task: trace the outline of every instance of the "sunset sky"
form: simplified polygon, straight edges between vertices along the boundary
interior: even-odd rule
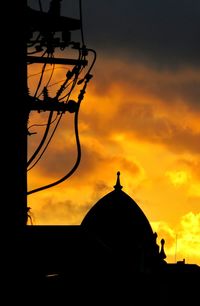
[[[79,114],[79,133],[82,151],[81,163],[73,175],[66,181],[52,188],[29,195],[28,204],[31,208],[33,221],[35,225],[80,224],[87,211],[104,195],[114,189],[117,171],[121,171],[121,183],[123,190],[135,200],[148,218],[154,231],[158,233],[158,244],[163,237],[166,241],[165,248],[168,263],[185,259],[187,263],[200,263],[200,112],[200,0],[138,0],[110,1],[104,0],[98,1],[82,0],[84,37],[87,47],[95,49],[97,53],[97,60],[92,70],[93,77],[88,86]],[[65,113],[46,153],[36,166],[28,172],[28,186],[29,190],[51,183],[64,176],[72,167],[76,159],[76,148],[73,127],[73,114]],[[79,18],[79,0],[62,0],[62,16]],[[65,79],[66,71],[72,67],[57,66],[49,87],[49,95],[53,96],[60,85],[55,83]],[[45,128],[34,126],[29,131],[38,133],[28,137],[29,157],[33,153]],[[29,75],[28,82],[30,91],[34,92],[39,77],[37,73],[41,72],[41,66],[32,64],[28,71]],[[29,125],[46,123],[47,114],[31,112]],[[27,1],[34,9],[39,9],[38,1]],[[81,85],[73,93],[73,99],[77,100]],[[46,70],[44,80],[44,85],[51,73],[51,69]],[[47,9],[50,1],[42,0],[43,10]],[[80,41],[80,34],[77,30],[74,37]],[[88,56],[89,64],[92,60],[92,56]],[[69,56],[66,50],[65,57]]]

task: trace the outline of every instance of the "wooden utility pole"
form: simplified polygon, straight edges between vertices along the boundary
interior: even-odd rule
[[[9,121],[9,130],[11,132],[8,138],[8,147],[11,158],[9,160],[9,165],[8,165],[10,177],[9,187],[10,191],[8,196],[9,200],[8,209],[8,223],[16,229],[21,229],[26,225],[27,205],[27,173],[26,169],[27,161],[27,110],[26,100],[27,84],[26,43],[26,15],[27,1],[24,0],[14,2],[12,10],[15,14],[13,17],[14,21],[12,25],[12,35],[9,36],[13,43],[12,52],[12,56],[10,60],[12,69],[10,75],[9,81],[10,87],[10,92],[8,93],[9,99],[9,114],[11,114]]]
[[[88,62],[84,59],[80,60],[62,58],[52,58],[33,56],[27,56],[27,46],[28,36],[36,32],[41,32],[44,36],[48,45],[47,49],[54,50],[53,41],[53,32],[62,32],[62,40],[59,42],[61,47],[64,43],[66,47],[70,41],[70,31],[80,29],[80,20],[69,18],[64,16],[60,16],[60,4],[61,0],[52,0],[48,12],[33,10],[27,6],[27,0],[22,0],[12,2],[12,12],[8,15],[10,24],[7,40],[10,41],[6,49],[10,51],[8,67],[9,72],[7,96],[8,103],[6,107],[7,113],[7,130],[2,132],[6,133],[5,146],[5,155],[2,161],[6,161],[6,179],[4,176],[8,200],[6,206],[6,222],[17,231],[22,229],[26,226],[28,209],[27,200],[27,122],[30,111],[38,111],[42,110],[49,111],[66,111],[68,106],[58,102],[50,105],[43,101],[36,101],[35,97],[28,96],[27,73],[27,64],[42,63],[60,64],[86,66]],[[5,193],[4,184],[1,190]],[[52,40],[48,41],[50,36]]]
[[[77,59],[71,59],[50,57],[28,56],[28,45],[30,45],[30,33],[39,32],[44,40],[38,42],[49,52],[57,47],[67,47],[70,42],[70,31],[80,29],[80,20],[60,16],[56,11],[59,6],[60,0],[51,0],[51,5],[48,12],[36,11],[27,7],[27,0],[21,0],[8,3],[11,6],[1,12],[5,14],[5,28],[7,27],[6,37],[2,39],[3,45],[2,49],[4,53],[3,60],[4,68],[6,65],[5,74],[2,72],[3,82],[0,86],[2,94],[1,99],[1,118],[4,123],[2,129],[1,147],[3,170],[1,180],[1,189],[2,219],[5,224],[5,232],[3,236],[6,243],[2,251],[6,250],[6,276],[8,276],[8,289],[11,294],[6,297],[8,303],[9,297],[13,298],[12,293],[15,293],[15,303],[19,299],[20,304],[27,300],[26,295],[29,289],[30,283],[35,286],[43,273],[43,267],[40,266],[40,258],[38,254],[42,257],[45,255],[45,247],[41,249],[44,239],[40,240],[38,233],[34,231],[38,227],[27,227],[27,215],[28,211],[27,196],[27,158],[28,134],[27,127],[29,112],[36,111],[75,112],[76,115],[78,102],[73,104],[61,102],[57,99],[49,99],[39,100],[37,97],[29,95],[28,90],[27,64],[34,64],[35,63],[46,64],[44,63],[74,65],[73,76],[77,82],[78,74],[87,64],[85,46],[80,47],[79,44],[76,48],[82,56]],[[84,80],[84,85],[78,100],[82,99],[87,82],[91,76],[88,72]],[[54,32],[61,32],[62,38],[54,40]],[[39,283],[38,288],[43,290],[43,286]],[[38,298],[41,292],[35,292]],[[69,73],[66,79],[69,81]],[[31,271],[28,267],[32,265]],[[2,97],[4,93],[5,98]]]

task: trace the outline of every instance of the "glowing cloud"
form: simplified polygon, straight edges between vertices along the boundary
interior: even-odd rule
[[[185,259],[185,263],[194,263],[200,264],[200,213],[196,214],[189,212],[181,218],[180,222],[175,228],[170,226],[170,225],[163,221],[159,222],[152,222],[153,229],[157,232],[160,239],[164,238],[166,242],[165,247],[166,252],[167,256],[167,262],[174,262]]]
[[[189,176],[187,172],[180,170],[178,171],[168,171],[166,172],[166,176],[168,177],[170,181],[174,186],[179,187],[179,186],[187,184],[189,180]]]

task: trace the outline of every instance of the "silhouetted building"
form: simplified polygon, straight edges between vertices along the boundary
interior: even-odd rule
[[[114,305],[119,302],[123,305],[142,305],[147,302],[153,305],[164,305],[186,303],[193,306],[196,301],[200,274],[200,267],[196,265],[187,265],[184,261],[169,265],[165,260],[166,256],[164,249],[164,239],[161,239],[161,247],[156,244],[157,234],[153,232],[148,219],[134,200],[122,190],[118,171],[116,184],[113,190],[102,198],[91,208],[83,219],[80,225],[74,226],[28,226],[23,233],[18,233],[16,241],[16,268],[15,275],[20,275],[24,281],[20,288],[22,295],[24,290],[30,291],[30,286],[34,291],[32,298],[36,302],[38,298],[45,304],[54,301],[56,305],[63,305],[68,302],[70,306],[83,304],[92,305]]]
[[[103,244],[110,249],[114,256],[119,258],[121,264],[126,265],[128,269],[134,272],[150,272],[155,270],[162,264],[164,263],[163,248],[161,253],[159,253],[159,247],[156,242],[157,234],[153,232],[149,222],[144,213],[133,199],[129,195],[122,191],[122,187],[120,183],[120,173],[118,172],[117,181],[113,191],[107,194],[94,205],[86,215],[81,224],[84,230],[87,231]]]

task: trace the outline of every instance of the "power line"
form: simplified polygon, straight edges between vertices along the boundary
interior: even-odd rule
[[[61,183],[72,175],[79,165],[81,158],[81,148],[78,130],[78,117],[80,105],[83,99],[87,85],[92,76],[90,73],[96,60],[96,53],[93,49],[89,49],[85,46],[83,26],[82,5],[82,1],[79,0],[79,27],[76,20],[60,16],[60,0],[52,0],[49,9],[48,13],[43,12],[41,0],[39,2],[40,12],[35,12],[30,8],[28,11],[31,22],[30,30],[33,32],[37,31],[39,32],[34,41],[29,40],[28,47],[33,48],[35,45],[35,50],[30,51],[27,56],[27,64],[43,64],[39,77],[36,89],[33,97],[28,96],[28,108],[29,112],[36,110],[39,112],[44,111],[49,111],[49,114],[44,133],[37,148],[27,162],[28,170],[30,170],[39,162],[46,151],[54,135],[63,115],[66,111],[75,112],[74,119],[74,129],[77,151],[77,158],[75,163],[71,170],[60,179],[53,183],[31,190],[26,194],[31,194],[54,186]],[[54,97],[48,96],[48,88],[54,84],[59,84],[59,82],[49,84],[53,77],[55,66],[56,64],[69,65],[75,66],[66,73],[66,78],[61,85]],[[69,46],[79,51],[78,59],[61,57],[54,57],[55,49],[59,47],[62,51]],[[71,42],[69,32],[78,28],[81,32],[81,38],[82,48],[79,42]],[[53,65],[52,71],[49,79],[40,94],[37,93],[44,82],[44,73],[49,69],[46,69],[47,64]],[[74,102],[70,97],[76,85],[84,83],[83,87],[80,91],[78,98],[78,102]],[[87,57],[89,52],[93,53],[93,59],[83,78],[80,78],[80,75],[88,63]],[[61,113],[50,136],[50,126],[56,119],[52,120],[55,110],[57,114]],[[62,32],[61,38],[55,36],[55,32]],[[30,54],[35,54],[43,51],[42,56],[33,56]],[[69,91],[63,95],[61,94],[71,85]],[[43,100],[38,99],[43,93]],[[40,126],[36,124],[32,124],[28,129],[33,126]],[[60,102],[66,99],[66,102]],[[68,29],[66,32],[66,25]]]
[[[33,194],[33,193],[41,191],[52,187],[57,185],[61,183],[67,179],[74,173],[78,166],[80,162],[81,158],[81,147],[79,138],[78,125],[78,116],[81,102],[82,102],[85,92],[88,81],[89,83],[90,78],[89,78],[85,80],[85,83],[81,91],[80,92],[78,100],[78,108],[75,114],[74,121],[75,134],[77,149],[77,158],[75,163],[71,170],[64,176],[60,179],[52,183],[35,189],[28,192],[27,191],[27,195]]]

